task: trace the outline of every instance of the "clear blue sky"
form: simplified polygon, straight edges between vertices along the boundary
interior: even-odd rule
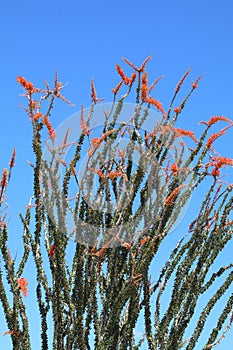
[[[26,164],[27,159],[33,161],[31,146],[31,126],[27,117],[18,105],[24,102],[20,96],[21,90],[16,81],[16,76],[21,75],[41,86],[45,79],[52,82],[56,71],[62,81],[69,83],[63,93],[77,106],[73,109],[60,103],[52,118],[53,125],[56,126],[80,108],[81,104],[90,106],[90,79],[94,78],[99,97],[105,97],[105,102],[110,102],[112,97],[111,90],[119,80],[115,68],[116,63],[121,63],[121,56],[126,57],[138,65],[149,55],[153,55],[153,60],[147,65],[152,80],[160,75],[166,76],[159,84],[156,97],[167,106],[177,82],[188,67],[192,65],[191,82],[199,75],[203,76],[200,86],[191,99],[182,120],[182,127],[197,130],[198,120],[205,120],[214,115],[224,115],[232,119],[233,79],[233,20],[233,1],[215,1],[198,0],[190,2],[182,0],[174,1],[139,0],[97,1],[46,1],[42,0],[37,2],[23,0],[15,2],[6,1],[0,3],[0,105],[1,111],[0,170],[7,166],[13,147],[17,148],[17,157],[12,182],[8,192],[8,197],[13,216],[23,209],[31,193],[31,170]],[[219,144],[221,151],[224,155],[233,157],[232,144],[232,137],[225,137],[225,143]],[[5,331],[4,325],[0,324],[0,348],[10,349],[9,341],[6,336],[1,338],[1,334]],[[232,348],[232,332],[217,349],[223,350]],[[11,224],[12,235],[21,228]]]

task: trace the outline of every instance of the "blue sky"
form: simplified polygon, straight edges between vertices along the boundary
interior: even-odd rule
[[[59,102],[51,121],[55,127],[72,114],[78,111],[83,103],[87,108],[90,104],[90,81],[93,77],[99,97],[104,97],[106,102],[110,102],[112,98],[111,89],[120,80],[115,70],[115,63],[121,63],[122,55],[139,65],[149,55],[153,55],[153,59],[149,62],[148,68],[152,82],[159,75],[165,76],[156,89],[156,97],[167,106],[173,93],[174,87],[187,68],[191,66],[190,83],[199,75],[203,76],[200,86],[191,99],[182,117],[181,126],[198,131],[198,120],[205,120],[214,115],[224,115],[232,119],[233,75],[232,63],[233,59],[233,26],[232,21],[233,3],[229,0],[223,2],[200,0],[189,2],[183,0],[173,1],[138,0],[100,1],[37,1],[22,0],[18,2],[9,1],[0,3],[0,43],[1,47],[0,70],[0,105],[1,111],[0,170],[8,164],[14,146],[17,150],[16,164],[11,185],[8,192],[8,198],[13,218],[26,205],[31,193],[31,170],[26,164],[26,160],[34,161],[31,146],[31,125],[25,113],[19,108],[19,104],[24,102],[20,95],[21,89],[16,82],[16,76],[21,75],[34,82],[36,86],[42,86],[45,79],[52,82],[56,71],[61,80],[69,83],[63,92],[77,107],[71,108]],[[219,144],[220,150],[225,155],[233,157],[231,133]],[[232,332],[217,349],[230,348]],[[10,348],[7,336],[0,338],[0,346]],[[20,229],[12,218],[11,225],[12,234]],[[0,324],[0,334],[6,330]]]

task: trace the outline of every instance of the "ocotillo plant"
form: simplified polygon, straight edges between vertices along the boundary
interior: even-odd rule
[[[41,336],[41,343],[37,348],[60,350],[145,349],[156,350],[200,349],[199,338],[212,311],[223,295],[227,295],[225,302],[206,339],[203,349],[211,349],[221,341],[233,321],[232,302],[233,263],[216,269],[215,262],[232,237],[232,186],[223,181],[224,170],[233,166],[233,160],[218,154],[213,145],[216,139],[224,134],[233,124],[229,118],[222,116],[213,116],[206,122],[201,122],[199,139],[193,132],[175,126],[190,96],[197,89],[200,76],[191,85],[190,90],[180,103],[176,105],[177,97],[191,70],[186,72],[177,85],[167,112],[161,102],[150,96],[159,79],[149,86],[146,66],[151,57],[148,57],[139,68],[124,58],[123,60],[133,71],[128,77],[119,65],[115,66],[121,81],[113,90],[113,103],[105,105],[98,99],[93,80],[91,84],[92,106],[85,110],[83,106],[79,114],[80,133],[68,129],[61,140],[52,126],[51,116],[56,98],[69,102],[61,93],[63,86],[56,75],[53,89],[46,83],[44,89],[35,88],[33,84],[22,77],[16,78],[24,90],[27,104],[24,108],[29,117],[33,130],[32,145],[35,157],[32,167],[34,178],[32,197],[25,214],[20,215],[22,223],[22,237],[24,249],[21,256],[13,261],[8,246],[8,228],[4,215],[1,216],[0,237],[1,264],[0,279],[0,297],[8,328],[4,334],[11,337],[13,349],[32,349],[29,322],[24,300],[28,293],[34,293],[38,308]],[[167,261],[152,273],[150,269],[153,261],[164,247],[163,243],[188,205],[191,194],[206,181],[205,193],[199,204],[199,212],[170,252]],[[15,160],[14,150],[8,169],[4,169],[2,174],[0,200],[3,207],[5,195]],[[36,272],[36,286],[29,285],[24,270],[31,254]],[[212,126],[221,122],[228,124],[216,134],[211,132]],[[212,294],[206,298],[201,311],[198,302],[211,289]],[[140,322],[144,329],[139,340],[135,330]],[[48,132],[49,139],[45,147],[42,141],[44,129]],[[127,98],[135,94],[135,104],[127,104]],[[171,293],[164,306],[162,299],[165,293]],[[10,287],[10,296],[4,283],[5,278]],[[103,124],[94,127],[97,119]],[[49,336],[52,331],[53,338],[50,342]]]

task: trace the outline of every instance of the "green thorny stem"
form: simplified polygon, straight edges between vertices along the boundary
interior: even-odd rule
[[[56,97],[68,102],[61,94],[62,85],[56,75],[53,89],[46,83],[45,90],[35,88],[32,83],[21,77],[16,78],[25,91],[29,106],[25,109],[33,125],[33,151],[35,155],[33,194],[24,216],[20,215],[23,226],[23,252],[21,258],[12,259],[7,245],[8,233],[5,217],[1,211],[0,236],[1,265],[0,274],[0,297],[9,331],[5,332],[11,336],[13,349],[31,349],[28,319],[24,299],[21,294],[26,292],[19,283],[30,255],[34,258],[37,279],[35,291],[41,320],[41,349],[66,350],[81,349],[136,350],[144,347],[157,350],[200,349],[198,341],[212,310],[224,295],[226,301],[203,349],[210,349],[220,342],[232,322],[232,296],[229,292],[233,281],[232,264],[218,267],[215,273],[215,262],[232,237],[232,187],[221,180],[222,167],[233,165],[233,160],[215,154],[212,144],[225,130],[207,137],[212,125],[222,120],[232,126],[231,120],[222,116],[216,116],[203,123],[205,127],[198,140],[191,131],[174,127],[188,100],[198,84],[199,77],[193,84],[179,106],[173,107],[177,96],[191,69],[186,72],[177,85],[166,114],[161,103],[149,95],[159,79],[149,87],[145,68],[150,56],[138,67],[123,59],[134,71],[129,78],[118,64],[117,67],[121,80],[113,92],[113,103],[109,112],[105,111],[102,134],[93,138],[91,125],[99,101],[92,81],[92,105],[85,120],[86,109],[82,108],[80,116],[81,135],[77,135],[74,153],[67,165],[63,158],[70,144],[68,140],[68,130],[61,145],[55,145],[56,135],[49,119]],[[194,190],[204,181],[206,186],[205,195],[200,202],[200,210],[183,237],[179,239],[164,264],[150,275],[152,262],[163,247],[166,238]],[[126,100],[136,84],[136,101],[134,115],[126,122],[122,122],[121,115]],[[0,205],[4,206],[4,196],[14,161],[10,160],[10,170],[5,169],[2,175]],[[162,117],[150,129],[142,132],[143,125],[155,107]],[[44,161],[41,138],[44,127],[48,132],[50,140],[47,144],[51,157],[49,161]],[[82,179],[78,177],[76,169],[88,147],[88,160]],[[72,213],[75,229],[74,240],[70,240],[66,219],[68,213]],[[198,317],[197,306],[200,299],[211,287],[212,293]],[[144,317],[144,335],[136,336],[139,317]],[[183,142],[177,143],[177,137],[189,137],[194,145],[190,148]],[[120,141],[126,134],[129,141],[124,150],[120,149]],[[162,299],[166,292],[171,294],[167,306]],[[117,203],[117,210],[113,210],[110,203],[113,198]],[[118,93],[125,86],[127,91],[117,100]],[[13,299],[9,297],[4,280],[8,283]],[[188,325],[195,320],[195,325],[188,335]],[[42,108],[47,100],[48,106],[46,113],[42,114]],[[74,187],[76,191],[73,207],[71,202]],[[98,185],[93,198],[94,183],[96,179]],[[134,160],[135,149],[139,154],[136,164]],[[33,287],[29,284],[29,294],[33,293]],[[52,328],[53,339],[48,338]],[[60,173],[61,166],[65,172]]]

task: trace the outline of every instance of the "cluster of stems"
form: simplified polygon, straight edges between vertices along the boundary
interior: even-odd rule
[[[219,311],[219,315],[201,348],[208,349],[215,347],[225,335],[233,320],[233,295],[230,291],[233,285],[233,263],[216,268],[215,262],[232,238],[232,228],[233,186],[222,180],[224,169],[233,167],[233,160],[219,155],[213,148],[213,143],[227,131],[233,124],[229,118],[222,116],[211,117],[208,122],[202,122],[202,132],[199,138],[190,131],[176,127],[176,123],[185,108],[187,100],[198,86],[199,78],[191,84],[190,90],[177,107],[177,96],[190,71],[186,72],[177,85],[167,112],[161,102],[152,97],[151,93],[159,79],[149,86],[146,66],[151,56],[138,67],[123,58],[133,72],[129,76],[117,65],[120,82],[113,91],[113,102],[107,110],[98,100],[93,80],[91,84],[92,107],[80,111],[80,133],[75,140],[69,140],[69,130],[61,142],[57,142],[57,136],[50,120],[52,110],[56,97],[70,103],[61,93],[63,87],[56,74],[53,89],[46,82],[45,89],[35,88],[33,84],[22,77],[16,78],[24,89],[28,105],[24,108],[30,119],[33,129],[32,144],[35,160],[32,165],[34,177],[32,198],[24,214],[20,215],[23,229],[23,253],[13,261],[8,246],[8,227],[3,210],[5,194],[10,178],[15,156],[14,150],[8,169],[4,169],[1,182],[0,203],[2,210],[0,219],[0,298],[8,329],[4,334],[11,337],[13,350],[30,350],[33,342],[29,331],[30,319],[27,314],[25,299],[29,293],[34,294],[38,309],[38,328],[40,323],[41,340],[40,348],[58,350],[128,350],[146,349],[157,350],[200,349],[199,340],[212,311],[224,297],[224,305]],[[188,206],[191,195],[205,182],[205,194],[197,205],[198,213],[171,251],[165,264],[152,271],[153,261],[160,252],[184,209]],[[30,256],[36,273],[36,286],[32,285],[24,272]],[[127,101],[134,90],[136,99],[126,120],[122,118]],[[94,133],[95,114],[102,108],[103,122],[98,135]],[[145,122],[152,115],[159,116],[149,130],[144,128]],[[228,126],[216,133],[211,133],[212,126],[224,122]],[[45,128],[49,137],[45,153],[42,139]],[[199,299],[208,294],[201,312],[198,305]],[[47,102],[48,109],[43,113],[43,105]],[[139,338],[136,330],[140,327],[142,331]],[[82,160],[85,154],[87,160],[83,166]],[[67,156],[68,151],[73,151],[72,155]]]

